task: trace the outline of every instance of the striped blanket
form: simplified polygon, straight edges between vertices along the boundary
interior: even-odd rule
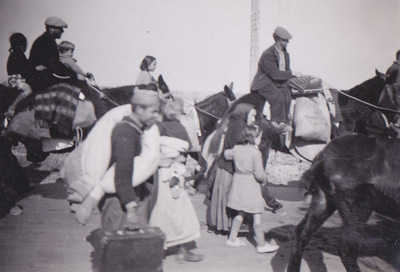
[[[41,128],[47,128],[54,129],[59,132],[68,137],[72,129],[72,125],[76,110],[77,107],[79,94],[81,90],[77,87],[63,83],[50,86],[45,92],[37,94],[35,97],[35,121],[37,126]]]

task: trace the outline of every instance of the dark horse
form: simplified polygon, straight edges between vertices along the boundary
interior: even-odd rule
[[[198,114],[201,132],[201,137],[200,139],[202,143],[215,129],[220,118],[222,118],[230,106],[230,102],[236,99],[232,89],[232,84],[229,86],[225,85],[224,90],[218,93],[208,97],[202,101],[195,103],[194,106]],[[128,103],[133,93],[134,85],[120,87],[103,89],[102,92],[111,100],[116,103],[120,105]],[[164,83],[160,84],[162,87],[164,94],[169,92],[168,86]],[[163,80],[159,78],[159,82],[164,82]]]
[[[229,87],[225,86],[224,91],[214,95],[196,104],[195,105],[199,112],[200,123],[202,132],[205,134],[211,133],[219,119],[225,112],[229,106],[228,100],[234,100],[235,97],[232,91]],[[135,86],[131,85],[132,86],[126,86],[114,88],[106,88],[100,91],[104,94],[104,98],[97,101],[103,104],[100,106],[109,110],[110,109],[120,105],[129,103]],[[11,135],[13,139],[21,142],[26,146],[27,152],[27,160],[34,162],[41,162],[47,157],[49,153],[41,151],[41,141],[24,137],[17,135]],[[1,85],[0,99],[3,97],[7,99],[1,99],[1,111],[3,112],[7,111],[9,105],[12,103],[14,96],[18,95],[7,87]],[[164,94],[170,93],[168,87],[162,77],[161,75],[159,78],[159,87]],[[95,92],[99,92],[100,90],[96,88],[92,88]],[[90,126],[86,131],[87,132],[90,130]],[[209,115],[213,116],[211,119]]]
[[[347,93],[373,105],[385,107],[387,110],[377,109],[344,96],[340,97],[343,119],[341,135],[332,141],[316,156],[310,169],[303,174],[301,181],[312,195],[312,202],[306,215],[296,228],[287,271],[299,271],[303,252],[311,237],[331,215],[334,211],[338,210],[343,222],[343,230],[338,246],[339,254],[347,271],[360,271],[357,262],[357,257],[364,255],[371,255],[378,256],[394,265],[396,269],[400,270],[399,224],[385,223],[378,229],[366,224],[373,211],[386,216],[390,219],[400,219],[400,162],[399,158],[400,148],[400,142],[377,117],[381,116],[381,112],[385,113],[388,122],[393,122],[398,105],[395,100],[388,98],[388,91],[384,76],[377,72],[377,76],[351,89]],[[361,132],[356,134],[350,132]]]
[[[398,271],[400,267],[399,224],[389,223],[377,228],[366,224],[373,211],[393,219],[400,220],[400,158],[400,143],[398,139],[392,139],[385,137],[370,137],[360,134],[348,134],[334,139],[318,154],[309,170],[304,173],[301,181],[309,190],[312,195],[312,202],[306,215],[296,228],[287,271],[300,271],[302,254],[311,237],[332,214],[337,209],[342,218],[343,226],[342,234],[337,247],[343,264],[347,271],[360,271],[356,259],[361,255],[368,255],[378,256],[392,264]]]
[[[385,84],[385,75],[376,70],[376,75],[372,78],[348,90],[343,90],[339,92],[335,89],[331,89],[332,93],[338,93],[338,106],[336,110],[340,112],[342,119],[338,131],[332,131],[333,137],[351,132],[369,133],[367,130],[373,127],[371,120],[376,113],[377,109],[359,101],[363,101],[374,106],[379,106],[391,109],[396,107],[387,102],[387,99],[382,99],[382,90],[384,90]],[[228,111],[231,112],[239,103],[248,103],[254,105],[260,117],[266,101],[264,97],[254,92],[250,92],[236,100]],[[273,149],[286,152],[287,151],[280,139],[279,132],[270,126],[269,125],[267,133],[272,143],[272,147]],[[389,118],[389,121],[392,121],[394,117],[391,111],[380,110]],[[383,123],[376,125],[382,129]],[[374,120],[378,122],[383,120]]]

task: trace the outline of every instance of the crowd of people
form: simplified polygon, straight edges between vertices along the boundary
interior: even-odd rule
[[[165,248],[177,247],[178,261],[198,262],[204,259],[202,255],[193,253],[187,245],[200,237],[200,224],[188,194],[185,189],[186,177],[191,176],[194,169],[187,166],[188,156],[192,146],[197,145],[190,138],[186,129],[180,121],[184,108],[183,100],[170,94],[166,96],[151,73],[156,69],[157,61],[153,56],[146,56],[140,65],[140,71],[131,101],[131,111],[111,129],[110,145],[111,151],[108,167],[114,166],[115,170],[111,184],[98,182],[91,192],[74,200],[77,192],[70,190],[70,201],[80,204],[70,206],[80,223],[85,224],[105,193],[115,193],[126,215],[124,227],[132,229],[144,229],[150,226],[159,227],[166,235]],[[262,153],[266,151],[260,146],[263,129],[256,117],[263,113],[253,105],[244,103],[238,105],[227,117],[226,127],[221,130],[225,134],[215,138],[223,147],[216,160],[216,170],[211,181],[212,186],[207,223],[209,228],[219,233],[229,233],[226,243],[226,247],[239,247],[246,246],[246,242],[238,238],[238,232],[245,218],[251,217],[256,243],[256,252],[261,253],[274,252],[279,248],[273,241],[267,242],[264,237],[264,229],[262,225],[262,215],[266,204],[272,207],[274,212],[282,207],[268,192],[265,168],[266,162]],[[27,40],[23,34],[17,32],[10,37],[10,54],[7,65],[10,87],[20,89],[20,94],[6,111],[5,115],[11,118],[15,113],[20,102],[27,98],[44,92],[45,88],[58,82],[65,82],[79,87],[86,98],[97,105],[101,98],[87,87],[86,79],[94,81],[94,76],[80,68],[73,56],[75,45],[68,41],[56,42],[68,26],[62,19],[55,17],[48,17],[45,22],[46,30],[32,45],[29,59],[26,58]],[[281,131],[292,131],[288,117],[291,97],[287,83],[293,76],[286,47],[292,36],[285,28],[277,27],[273,35],[275,43],[263,53],[260,59],[257,72],[251,85],[251,91],[263,96],[270,103],[272,124]],[[138,158],[144,159],[150,154],[156,161],[156,167],[148,168],[145,176],[153,176],[149,179],[135,179],[135,173],[142,171]],[[152,144],[158,148],[146,148],[143,142],[143,134],[152,128],[155,132],[156,140]],[[398,76],[400,52],[396,54],[397,60],[389,70],[392,76],[396,70]],[[106,108],[96,106],[96,116],[100,117],[105,114]],[[398,88],[398,77],[392,83]]]

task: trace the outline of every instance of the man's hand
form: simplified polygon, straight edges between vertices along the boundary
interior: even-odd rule
[[[148,227],[148,223],[146,218],[138,210],[139,206],[137,205],[139,204],[134,201],[127,203],[125,206],[127,213],[126,218],[125,227],[131,229],[139,229]]]
[[[42,71],[47,69],[47,67],[43,65],[39,65],[34,68],[38,71]]]

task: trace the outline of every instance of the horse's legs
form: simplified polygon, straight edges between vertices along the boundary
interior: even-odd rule
[[[308,243],[311,237],[328,218],[332,215],[336,208],[334,207],[333,203],[328,200],[325,194],[322,190],[318,190],[320,191],[314,193],[310,207],[306,215],[296,228],[294,238],[291,249],[287,271],[292,272],[300,271],[300,267],[301,263],[302,255],[305,247]]]
[[[344,228],[339,243],[338,250],[343,264],[347,271],[361,271],[357,263],[357,257],[359,256],[363,242],[366,238],[364,235],[365,223],[369,218],[373,209],[373,198],[369,197],[370,196],[368,187],[362,187],[350,192],[343,193],[342,197],[339,196],[338,199],[342,199],[342,201],[338,201],[337,206],[343,220]],[[348,201],[343,201],[345,199]]]

